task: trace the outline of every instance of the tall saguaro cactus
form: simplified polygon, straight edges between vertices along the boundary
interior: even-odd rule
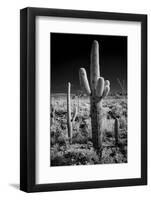
[[[67,98],[67,122],[68,132],[68,136],[70,140],[71,143],[72,135],[72,129],[71,114],[71,101],[70,97],[71,85],[69,81],[68,85]]]
[[[103,77],[100,77],[99,55],[99,45],[97,41],[95,40],[94,40],[92,45],[90,59],[90,86],[89,84],[86,71],[84,68],[80,68],[79,73],[80,82],[82,90],[88,95],[90,96],[90,102],[91,106],[90,110],[91,114],[92,137],[93,144],[94,148],[98,150],[102,148],[102,140],[103,134],[101,129],[102,123],[102,99],[106,96],[107,96],[110,90],[110,83],[107,79],[106,82]]]

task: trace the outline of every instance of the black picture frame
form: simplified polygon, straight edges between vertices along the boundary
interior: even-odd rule
[[[35,8],[29,7],[21,10],[20,13],[20,190],[27,192],[42,192],[47,191],[70,190],[80,189],[101,188],[114,187],[143,185],[147,185],[147,15],[139,14],[112,13],[106,12],[83,11],[71,10],[56,9],[40,8]],[[77,18],[92,19],[115,20],[135,22],[141,22],[141,156],[141,178],[124,179],[116,180],[107,180],[80,182],[61,183],[39,184],[35,183],[36,174],[35,172],[36,168],[35,157],[36,150],[35,149],[35,108],[35,103],[36,99],[35,90],[35,73],[36,69],[35,62],[35,20],[37,16],[51,16],[58,17]]]

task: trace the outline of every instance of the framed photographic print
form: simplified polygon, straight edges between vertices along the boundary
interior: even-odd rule
[[[147,185],[147,16],[140,14],[132,14],[99,12],[38,8],[26,8],[21,10],[20,15],[20,134],[20,189],[27,192],[53,191],[58,190],[84,189],[141,185]]]

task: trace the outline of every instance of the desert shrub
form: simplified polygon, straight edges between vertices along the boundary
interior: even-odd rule
[[[68,140],[66,134],[67,136],[66,132],[61,131],[59,128],[58,128],[56,132],[52,131],[51,132],[51,145],[57,144],[58,143],[60,145],[65,145],[67,141]]]
[[[98,155],[96,153],[93,148],[88,149],[87,146],[88,145],[83,145],[73,144],[64,151],[53,151],[53,149],[50,150],[52,150],[51,157],[51,164],[52,166],[67,165],[81,165],[96,164],[100,162],[99,159]]]
[[[102,154],[102,158],[101,163],[107,164],[112,163],[123,163],[127,162],[127,159],[124,154],[123,155],[119,147],[107,147],[103,149]]]
[[[109,148],[105,147],[104,149],[103,147],[102,156],[101,163],[107,164],[110,163],[114,163],[114,157],[110,155],[112,155],[112,151],[111,148]]]
[[[104,133],[108,132],[112,132],[110,133],[114,132],[114,121],[115,120],[111,119],[104,118],[102,121],[102,130]]]
[[[123,108],[127,109],[127,100],[125,99],[126,100],[122,100],[120,103],[120,104]]]
[[[127,121],[125,117],[123,116],[121,116],[119,120],[119,128],[122,129],[127,129]]]
[[[87,143],[88,139],[89,138],[85,136],[80,133],[76,133],[73,135],[72,142],[74,145],[76,143],[83,144]]]
[[[82,144],[86,144],[91,137],[91,128],[90,119],[86,119],[86,120],[81,121],[81,123],[77,125],[77,122],[76,125],[77,126],[79,127],[76,129],[74,129],[74,131],[72,141],[74,144],[77,143]]]
[[[111,111],[115,117],[118,117],[122,115],[123,109],[122,111],[122,106],[119,104],[117,104],[113,106]]]
[[[65,145],[67,141],[67,137],[63,134],[60,134],[58,138],[57,139],[57,143],[59,143],[59,145]]]
[[[51,166],[62,166],[66,165],[67,161],[65,157],[64,159],[63,152],[60,151],[55,153],[53,152],[51,152]]]

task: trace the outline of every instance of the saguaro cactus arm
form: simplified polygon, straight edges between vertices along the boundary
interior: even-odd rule
[[[105,87],[102,97],[103,98],[108,95],[108,94],[110,90],[110,86],[105,86]]]
[[[97,81],[96,90],[96,95],[99,97],[101,97],[103,93],[104,89],[104,78],[103,77],[99,77]]]
[[[80,68],[79,73],[80,84],[83,91],[84,92],[88,95],[92,94],[91,93],[91,92],[88,80],[86,70],[84,68]]]

